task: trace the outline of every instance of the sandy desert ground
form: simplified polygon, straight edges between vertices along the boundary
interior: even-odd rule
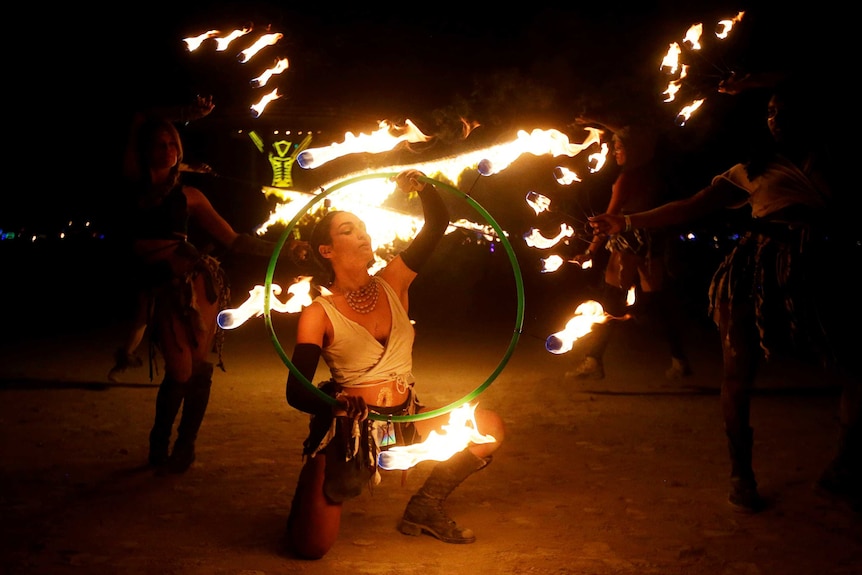
[[[285,366],[261,317],[226,333],[225,372],[216,372],[210,407],[199,437],[197,462],[184,476],[156,476],[145,464],[158,376],[151,382],[145,368],[129,371],[120,383],[109,383],[105,376],[122,329],[118,314],[98,313],[98,320],[84,321],[89,305],[110,302],[110,286],[72,290],[57,324],[55,310],[14,314],[0,349],[0,445],[1,568],[10,575],[277,575],[501,574],[506,575],[848,575],[862,573],[862,516],[839,504],[821,499],[810,488],[835,444],[838,379],[788,362],[768,366],[754,401],[755,466],[770,509],[754,516],[740,515],[725,502],[729,467],[718,407],[719,364],[717,334],[697,313],[688,317],[686,328],[695,374],[673,383],[663,377],[669,359],[646,326],[630,321],[610,346],[605,380],[577,381],[564,376],[580,356],[578,344],[568,354],[554,355],[544,349],[544,338],[562,327],[574,307],[566,297],[543,292],[540,282],[528,281],[522,334],[515,335],[517,312],[510,286],[493,306],[482,296],[489,280],[474,270],[471,289],[454,292],[441,280],[417,286],[415,305],[417,336],[415,371],[423,399],[430,405],[447,405],[478,387],[503,360],[506,366],[477,399],[481,406],[499,411],[508,426],[507,438],[490,467],[469,478],[448,500],[449,514],[478,534],[474,545],[448,545],[426,536],[415,538],[400,534],[395,527],[406,503],[432,465],[424,462],[406,474],[387,471],[380,485],[346,504],[340,539],[326,558],[309,563],[284,554],[281,539],[301,459],[300,448],[306,429],[306,417],[288,406],[284,398]],[[289,350],[294,316],[273,318],[276,340]],[[448,309],[461,319],[436,321]],[[19,298],[42,294],[18,290]]]

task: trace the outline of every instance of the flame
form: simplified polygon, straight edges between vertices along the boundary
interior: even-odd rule
[[[632,286],[629,290],[627,294],[626,301],[626,305],[629,306],[633,305],[635,302],[636,295],[636,291],[634,286]]]
[[[740,21],[745,13],[744,11],[740,11],[736,16],[730,19],[725,19],[718,22],[717,28],[715,34],[720,39],[725,39],[729,34],[734,25]]]
[[[681,51],[679,44],[674,42],[669,45],[669,48],[661,63],[660,67],[661,71],[667,69],[667,73],[674,74],[677,72],[679,64],[679,58]]]
[[[552,255],[547,258],[541,259],[542,266],[541,273],[550,273],[556,271],[561,267],[564,262],[563,258],[558,255]]]
[[[408,169],[417,169],[432,177],[457,183],[461,175],[471,167],[476,167],[482,159],[493,158],[499,162],[498,168],[503,169],[526,150],[536,155],[544,153],[575,155],[599,140],[600,130],[588,128],[588,138],[580,144],[570,144],[567,137],[555,130],[547,132],[535,130],[530,134],[520,130],[517,139],[511,142],[462,154],[421,163],[372,169],[345,175],[320,186],[321,191],[351,178],[378,173],[390,173]],[[395,190],[394,186],[381,185],[382,179],[365,179],[343,187],[327,196],[327,200],[333,208],[346,210],[354,213],[368,224],[368,228],[376,230],[372,240],[375,253],[380,246],[391,244],[398,238],[410,240],[421,227],[422,219],[379,207]],[[269,226],[291,222],[314,194],[281,188],[263,186],[264,193],[275,196],[284,202],[275,206],[267,221],[257,226],[258,233],[265,233]],[[482,234],[488,241],[500,241],[497,233],[492,226],[460,220],[449,226],[447,234],[457,228],[470,229]],[[377,256],[372,269],[378,269],[386,263]],[[570,237],[575,232],[569,227],[563,232]]]
[[[246,49],[240,52],[237,58],[240,63],[246,63],[261,50],[266,47],[275,44],[283,37],[283,33],[270,33],[262,36]]]
[[[672,43],[659,68],[672,74],[676,73],[680,65],[679,58],[681,51],[678,43]],[[690,26],[685,35],[683,41],[692,51],[699,50],[703,47],[700,42],[703,31],[703,23],[698,23]],[[669,82],[667,88],[663,93],[666,97],[663,102],[670,102],[675,100],[677,94],[682,87],[682,81],[688,74],[688,65],[682,65],[682,71],[677,79]],[[745,12],[740,10],[735,17],[721,20],[717,23],[715,35],[721,40],[726,38],[735,24],[741,20]],[[676,122],[679,126],[683,126],[694,111],[700,107],[704,100],[700,99],[683,108],[678,115]]]
[[[259,317],[264,313],[265,291],[265,286],[257,285],[249,293],[249,297],[239,308],[222,310],[217,317],[217,323],[223,329],[235,329],[252,317]],[[310,290],[310,276],[303,276],[288,288],[289,298],[285,303],[274,297],[281,294],[282,288],[276,284],[271,284],[270,297],[270,310],[282,313],[296,313],[311,303]]]
[[[564,329],[551,335],[547,338],[545,347],[550,353],[562,354],[571,350],[574,342],[590,332],[595,323],[605,323],[611,316],[605,313],[600,303],[593,300],[589,300],[582,303],[576,308],[574,316],[568,321]]]
[[[537,215],[544,211],[548,211],[550,206],[551,201],[548,197],[533,191],[529,191],[526,196],[526,202],[534,210]]]
[[[528,246],[543,249],[547,249],[556,245],[565,237],[570,237],[574,235],[574,229],[566,223],[560,223],[560,233],[556,236],[552,238],[548,238],[542,235],[538,229],[532,228],[529,233],[524,235],[525,242]]]
[[[575,182],[581,182],[581,180],[576,173],[563,166],[558,166],[554,168],[553,174],[558,184],[563,185],[569,185]]]
[[[688,30],[683,40],[683,43],[688,43],[691,50],[697,50],[701,49],[700,39],[702,35],[703,27],[702,22],[691,26]]]
[[[300,167],[307,169],[318,167],[334,159],[353,153],[378,153],[391,150],[402,141],[414,143],[427,141],[431,139],[420,131],[411,120],[407,119],[405,126],[394,126],[384,120],[378,122],[379,129],[369,134],[360,133],[358,137],[350,132],[346,132],[344,141],[340,143],[334,143],[327,147],[307,149],[297,156],[297,161]]]
[[[586,128],[589,133],[585,141],[579,144],[569,144],[567,136],[556,130],[534,130],[529,134],[523,130],[519,131],[515,140],[489,147],[425,162],[406,165],[392,166],[349,174],[320,186],[323,190],[337,183],[358,175],[398,171],[406,169],[417,169],[432,177],[442,176],[446,180],[457,183],[460,177],[466,170],[479,167],[483,162],[491,171],[485,175],[502,171],[523,154],[528,152],[537,155],[553,154],[553,156],[566,155],[573,157],[591,145],[600,141],[600,129]],[[299,154],[297,161],[303,162],[303,154]],[[317,165],[316,157],[313,162]]]
[[[289,63],[287,58],[282,58],[272,68],[268,69],[259,76],[250,81],[251,85],[256,88],[265,86],[271,77],[274,75],[280,74],[288,69]]]
[[[694,101],[690,104],[682,108],[679,113],[677,117],[677,122],[679,126],[683,126],[687,120],[691,117],[691,114],[699,108],[703,103],[705,99],[699,99]]]
[[[244,28],[235,30],[226,36],[220,38],[216,38],[217,46],[216,51],[225,51],[234,40],[250,32],[253,29],[250,27],[246,27]]]
[[[250,108],[252,113],[254,117],[259,117],[263,112],[268,104],[274,100],[280,98],[281,96],[278,92],[278,88],[274,88],[269,94],[263,96],[258,103],[251,106]]]
[[[471,134],[474,129],[482,125],[477,121],[469,121],[461,116],[460,120],[462,124],[462,138],[465,139]]]
[[[445,461],[471,444],[495,443],[496,439],[490,435],[481,435],[475,420],[475,413],[476,405],[461,405],[450,412],[449,423],[442,426],[441,433],[431,431],[427,439],[421,443],[405,446],[394,446],[378,454],[378,466],[385,470],[406,470],[423,461]]]
[[[499,237],[495,230],[490,226],[476,223],[462,218],[452,223],[447,232],[456,228],[461,229],[467,229],[483,236],[486,241],[490,242],[499,241]],[[504,234],[507,238],[509,234],[504,231]]]
[[[670,81],[666,90],[662,94],[668,96],[662,101],[666,102],[670,102],[674,100],[676,94],[679,90],[681,86],[680,81]]]
[[[211,30],[194,37],[184,38],[183,40],[186,44],[188,51],[191,52],[195,50],[200,47],[204,40],[217,36],[221,32],[217,30]]]
[[[682,81],[688,74],[689,65],[683,64],[678,78],[669,82],[667,90],[662,93],[668,96],[663,102],[669,102],[674,100],[676,94],[682,86]]]
[[[510,143],[493,146],[485,151],[485,156],[477,166],[484,163],[485,169],[480,169],[481,175],[491,175],[502,171],[524,153],[530,153],[536,156],[550,154],[554,156],[565,155],[573,157],[594,143],[599,143],[601,131],[594,128],[585,128],[589,133],[585,141],[579,144],[574,144],[569,142],[568,136],[557,130],[545,130],[535,129],[529,133],[523,130],[518,131],[516,140]]]
[[[541,273],[549,273],[557,271],[566,261],[577,264],[582,269],[588,269],[592,267],[592,260],[588,260],[582,263],[579,263],[574,260],[564,260],[560,255],[552,255],[541,260],[542,266]]]
[[[591,173],[596,173],[604,166],[609,150],[607,143],[601,143],[601,151],[589,155],[588,159]]]

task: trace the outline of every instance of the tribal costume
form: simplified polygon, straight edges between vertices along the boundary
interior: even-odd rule
[[[752,464],[753,430],[750,424],[750,392],[754,384],[758,348],[765,359],[781,353],[846,371],[839,410],[840,432],[839,451],[815,485],[826,493],[858,501],[862,462],[862,440],[860,436],[860,411],[862,407],[858,351],[852,343],[850,335],[859,325],[858,305],[844,305],[840,285],[833,276],[859,267],[859,243],[850,239],[854,231],[836,222],[848,215],[837,213],[829,190],[808,163],[801,169],[782,155],[776,155],[759,170],[740,164],[713,179],[713,185],[729,182],[749,195],[735,207],[751,206],[751,225],[716,270],[709,289],[710,311],[721,332],[724,368],[722,404],[732,468],[729,501],[741,511],[759,511],[765,504],[759,495]]]
[[[710,311],[718,324],[721,302],[726,302],[725,309],[730,314],[728,344],[732,346],[746,340],[738,331],[753,323],[743,318],[753,318],[765,359],[774,351],[813,352],[829,364],[834,361],[824,330],[823,315],[819,307],[827,302],[823,291],[826,256],[832,248],[821,222],[827,199],[826,193],[805,173],[785,158],[779,156],[759,175],[749,180],[745,165],[739,164],[714,179],[713,184],[722,178],[749,193],[747,204],[751,206],[752,219],[749,227],[715,272],[709,290]]]
[[[204,276],[206,297],[210,303],[218,303],[218,310],[226,309],[230,296],[230,290],[226,275],[217,258],[206,254],[202,254],[191,244],[187,242],[188,218],[187,200],[181,185],[175,185],[156,205],[136,210],[130,221],[129,233],[134,240],[175,240],[171,244],[160,247],[157,251],[171,251],[172,263],[167,259],[157,259],[159,254],[153,252],[140,254],[139,282],[149,295],[147,322],[170,321],[170,317],[180,317],[187,322],[191,335],[201,328],[197,298],[193,284],[197,277]],[[224,370],[222,357],[223,331],[217,327],[215,345],[219,360],[218,366]],[[150,349],[150,370],[152,375],[154,364],[154,345],[164,346],[179,343],[152,339]],[[159,329],[150,329],[153,339],[159,333]],[[193,341],[189,344],[196,348],[197,342]]]
[[[334,397],[345,389],[381,387],[378,404],[368,406],[372,411],[386,415],[414,415],[422,405],[413,391],[414,382],[412,371],[412,349],[415,335],[413,325],[393,289],[382,279],[376,278],[388,300],[391,312],[392,328],[385,345],[376,340],[365,328],[347,318],[333,305],[328,296],[319,296],[314,300],[322,305],[333,326],[333,343],[322,350],[323,356],[333,378],[320,384],[319,388]],[[351,447],[343,454],[344,458],[365,462],[364,467],[375,466],[378,450],[395,444],[408,445],[419,440],[412,423],[397,423],[366,420],[348,430],[343,428],[343,418],[335,418],[328,409],[311,415],[310,433],[304,443],[304,455],[313,457],[326,450],[339,434],[344,434],[340,443],[346,439]],[[408,393],[407,400],[398,406],[389,404],[385,385],[392,382]],[[327,481],[334,481],[332,467],[328,465]],[[353,486],[352,490],[357,496],[362,484]],[[344,450],[343,445],[332,445],[331,449]],[[327,492],[331,499],[338,498],[333,492]]]

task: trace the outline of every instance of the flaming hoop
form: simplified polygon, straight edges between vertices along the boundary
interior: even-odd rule
[[[496,232],[507,253],[515,279],[517,294],[517,303],[515,327],[507,349],[498,365],[485,381],[461,399],[440,408],[413,415],[390,416],[373,413],[368,414],[370,419],[380,421],[407,422],[424,420],[444,415],[477,397],[491,384],[502,371],[509,360],[520,337],[524,319],[524,288],[520,268],[513,249],[504,232],[490,214],[472,198],[449,184],[426,176],[419,179],[425,182],[444,189],[467,202],[471,207],[477,211]],[[394,178],[398,172],[376,173],[357,176],[337,183],[328,189],[316,195],[299,210],[287,226],[277,242],[268,266],[265,280],[264,299],[264,319],[273,344],[282,360],[291,372],[312,392],[332,406],[337,401],[325,393],[308,380],[292,363],[279,342],[272,323],[270,304],[272,280],[279,255],[282,248],[301,218],[316,204],[335,191],[359,181],[375,178]]]

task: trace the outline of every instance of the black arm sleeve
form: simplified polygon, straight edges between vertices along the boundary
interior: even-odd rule
[[[423,208],[425,223],[420,231],[410,244],[401,254],[402,260],[412,270],[418,273],[423,265],[427,262],[435,248],[444,235],[449,223],[449,215],[445,204],[436,188],[430,184],[426,184],[423,190],[418,192]]]
[[[327,402],[319,397],[302,382],[291,370],[286,383],[286,398],[289,405],[303,412],[314,414],[331,413],[331,408]],[[295,347],[291,361],[294,367],[312,383],[321,353],[320,345],[305,343],[298,343]]]

